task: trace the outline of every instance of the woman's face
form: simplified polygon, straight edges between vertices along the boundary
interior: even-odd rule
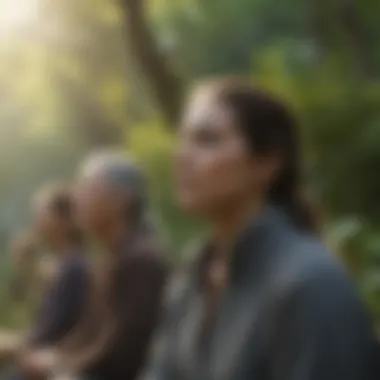
[[[249,200],[261,191],[266,172],[261,164],[250,151],[230,109],[220,103],[211,92],[202,91],[195,94],[184,114],[183,122],[180,128],[176,170],[176,175],[178,182],[178,196],[180,204],[185,211],[208,215],[220,213],[238,202]]]
[[[122,223],[124,229],[127,229],[128,209],[129,203],[132,203],[127,194],[120,195],[108,182],[103,175],[100,174],[81,179],[78,183],[76,192],[77,198],[79,224],[85,231],[96,238],[101,239],[109,235],[114,228],[119,228]]]

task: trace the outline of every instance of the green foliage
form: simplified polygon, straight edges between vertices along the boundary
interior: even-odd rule
[[[379,220],[380,210],[377,200],[380,187],[380,180],[373,175],[380,163],[380,152],[378,148],[380,141],[380,111],[378,104],[380,93],[380,82],[363,82],[349,76],[342,67],[330,62],[314,67],[307,67],[293,73],[280,51],[277,50],[262,54],[260,64],[256,65],[255,81],[278,93],[292,102],[300,118],[305,145],[305,153],[307,157],[309,174],[322,197],[323,202],[330,215],[364,215],[374,221]]]
[[[307,10],[304,2],[297,0],[292,0],[284,2],[276,2],[261,0],[242,0],[236,1],[224,0],[194,1],[184,0],[176,2],[155,0],[152,4],[156,4],[154,20],[165,47],[165,41],[171,41],[168,51],[174,51],[176,60],[185,74],[192,77],[202,75],[212,75],[226,73],[245,73],[249,70],[251,54],[270,44],[280,36],[284,35],[292,37],[296,36],[302,38],[302,34],[307,34],[307,19],[301,16]]]

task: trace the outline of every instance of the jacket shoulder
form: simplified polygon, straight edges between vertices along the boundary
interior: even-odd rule
[[[277,289],[283,289],[282,292],[286,292],[290,295],[295,293],[308,291],[317,292],[322,292],[328,286],[332,286],[351,297],[358,298],[349,274],[344,266],[332,252],[330,252],[318,238],[312,236],[299,234],[293,237],[284,248],[278,258],[274,276],[277,280]]]

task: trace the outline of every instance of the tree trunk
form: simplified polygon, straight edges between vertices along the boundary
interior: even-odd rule
[[[175,128],[177,123],[181,108],[183,99],[183,90],[182,83],[180,79],[169,65],[166,59],[159,50],[152,32],[149,25],[144,7],[143,0],[120,0],[121,7],[125,23],[127,36],[129,45],[138,64],[146,78],[155,100],[164,118],[171,128]]]

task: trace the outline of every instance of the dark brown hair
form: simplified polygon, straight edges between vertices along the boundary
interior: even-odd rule
[[[275,205],[282,207],[291,218],[298,228],[314,231],[317,227],[314,211],[301,192],[302,174],[301,145],[299,139],[298,122],[291,110],[283,101],[261,88],[250,86],[249,81],[245,81],[235,78],[218,79],[205,84],[206,88],[210,88],[220,102],[228,107],[232,112],[252,154],[263,157],[273,154],[278,155],[283,162],[276,179],[269,190],[268,200]]]
[[[83,236],[80,230],[75,221],[76,206],[75,202],[72,188],[68,186],[62,185],[51,185],[44,188],[38,193],[38,197],[46,204],[47,208],[60,218],[70,223],[71,228],[69,232],[70,236],[74,243],[79,244],[83,244]]]

